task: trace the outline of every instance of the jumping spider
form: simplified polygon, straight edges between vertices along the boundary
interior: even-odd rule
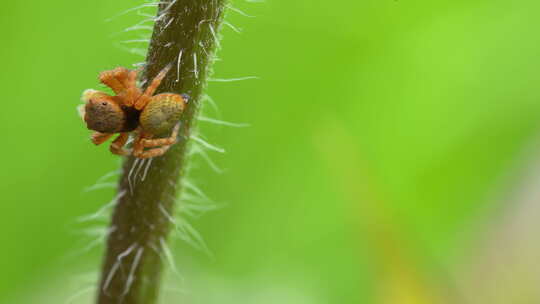
[[[102,92],[90,89],[85,91],[82,98],[85,103],[82,115],[89,129],[95,131],[91,137],[92,142],[97,145],[101,144],[118,132],[119,136],[110,144],[110,152],[119,155],[132,155],[138,158],[149,158],[162,155],[176,142],[180,124],[179,120],[189,98],[186,94],[180,94],[165,93],[153,95],[170,68],[168,65],[155,77],[144,91],[137,86],[138,70],[131,70],[121,67],[100,73],[99,80],[115,92],[117,96],[112,96]],[[131,151],[124,148],[131,132],[137,133]],[[153,138],[167,133],[171,133],[169,137],[161,138]]]

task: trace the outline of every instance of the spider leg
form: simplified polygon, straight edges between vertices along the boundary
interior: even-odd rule
[[[180,124],[176,124],[170,136],[166,138],[149,139],[143,138],[141,140],[141,145],[145,148],[155,147],[162,146],[169,146],[175,143],[176,143]]]
[[[118,97],[119,101],[126,106],[131,107],[141,95],[141,91],[137,86],[136,82],[139,70],[129,70],[123,67],[118,67],[112,70],[102,72],[99,77],[100,81],[104,84],[108,86],[115,92]]]
[[[122,133],[111,143],[110,147],[110,151],[114,154],[119,155],[126,156],[130,154],[129,150],[123,148],[127,141],[129,137],[129,133]]]
[[[112,70],[113,75],[123,86],[127,88],[128,86],[128,82],[129,72],[130,72],[127,68],[121,67],[116,67],[116,68]]]
[[[147,137],[141,136],[137,141],[133,154],[135,157],[143,159],[146,158],[150,158],[162,155],[166,153],[171,146],[177,142],[177,138],[180,125],[181,124],[177,124],[174,128],[170,136],[166,138],[162,138],[152,139],[151,136]],[[143,150],[146,148],[151,148],[153,149]]]
[[[159,86],[161,82],[171,68],[171,65],[167,65],[166,67],[161,70],[158,74],[152,81],[141,96],[138,99],[135,103],[135,108],[138,110],[142,110],[151,99],[156,90]]]
[[[94,132],[91,136],[91,140],[95,145],[99,145],[108,140],[113,135],[112,133],[108,133]]]
[[[126,91],[125,80],[127,77],[128,70],[121,67],[119,67],[112,70],[105,71],[100,73],[99,78],[100,82],[111,88],[117,95],[123,94]]]
[[[151,158],[155,157],[160,156],[166,153],[170,147],[171,146],[161,146],[163,147],[155,148],[143,151],[142,153],[135,157],[142,159]]]
[[[137,79],[140,69],[136,69],[138,70],[133,70],[129,71],[126,78],[124,83],[125,83],[126,90],[124,94],[123,103],[127,106],[132,107],[133,105],[141,95],[142,94],[141,90],[137,87]]]
[[[141,68],[138,69],[129,71],[127,81],[127,86],[130,87],[136,87],[136,83],[138,75],[141,70]]]
[[[139,157],[144,151],[144,147],[142,144],[142,140],[146,138],[150,138],[153,137],[149,134],[145,134],[145,133],[141,131],[137,136],[133,144],[133,154],[135,157]]]

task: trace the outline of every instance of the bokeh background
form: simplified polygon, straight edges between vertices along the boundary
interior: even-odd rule
[[[218,107],[206,106],[204,116],[237,123],[250,123],[249,127],[236,128],[200,122],[201,132],[209,142],[225,148],[226,154],[207,152],[223,173],[216,173],[203,158],[194,158],[190,178],[211,200],[226,207],[190,221],[204,238],[212,257],[177,239],[171,244],[178,273],[168,272],[162,303],[540,303],[540,274],[538,239],[540,207],[540,75],[540,3],[532,0],[463,0],[441,1],[411,0],[319,1],[297,0],[256,2],[235,0],[226,20],[241,33],[226,25],[214,77],[224,79],[255,76],[259,79],[210,83],[208,92]],[[33,1],[6,1],[0,10],[2,103],[0,121],[2,127],[0,181],[0,303],[91,303],[103,248],[98,233],[106,228],[106,220],[86,222],[79,219],[100,209],[114,197],[114,184],[121,160],[89,142],[88,132],[75,112],[84,88],[98,88],[97,75],[102,70],[141,62],[145,45],[139,41],[151,23],[140,23],[155,11],[152,7],[135,8],[144,1]],[[144,26],[140,31],[124,31],[137,23]]]

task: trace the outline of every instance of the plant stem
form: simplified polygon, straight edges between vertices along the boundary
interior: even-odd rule
[[[168,64],[174,64],[157,92],[187,93],[191,98],[181,120],[181,124],[179,141],[163,156],[144,161],[129,157],[125,160],[118,190],[119,196],[112,218],[102,270],[97,300],[97,304],[149,304],[156,303],[158,298],[162,265],[162,259],[172,222],[172,217],[180,188],[179,181],[183,176],[188,149],[188,141],[193,131],[203,89],[204,89],[215,49],[218,43],[217,36],[221,23],[226,0],[173,0],[161,2],[150,45],[143,79],[151,79]]]

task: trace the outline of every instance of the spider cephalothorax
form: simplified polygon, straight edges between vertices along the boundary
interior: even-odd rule
[[[128,155],[132,152],[135,157],[144,158],[159,156],[163,154],[176,142],[179,128],[179,121],[189,98],[186,94],[180,94],[166,93],[153,95],[170,67],[165,68],[155,77],[147,88],[143,92],[136,84],[138,71],[120,67],[113,70],[102,72],[99,77],[100,81],[111,88],[118,95],[114,96],[95,90],[87,90],[83,93],[84,109],[83,118],[90,130],[96,131],[91,138],[93,143],[98,145],[104,142],[116,133],[121,133],[111,144],[110,149],[112,153],[120,155]],[[133,130],[137,133],[132,151],[123,148]],[[171,133],[169,137],[163,138],[153,138],[167,133]]]
[[[129,132],[135,130],[138,126],[138,122],[140,115],[140,111],[136,110],[135,108],[123,106],[123,104],[114,97],[98,91],[88,90],[83,94],[83,98],[87,100],[84,109],[85,114],[83,118],[89,129],[103,133],[110,133]]]

